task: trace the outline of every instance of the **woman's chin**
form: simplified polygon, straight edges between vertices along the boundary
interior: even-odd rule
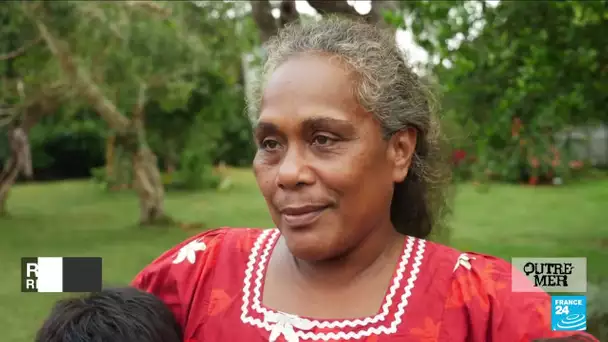
[[[282,232],[287,247],[293,256],[298,259],[311,262],[324,260],[332,258],[336,249],[333,242],[335,239],[322,232],[313,230],[289,230]]]

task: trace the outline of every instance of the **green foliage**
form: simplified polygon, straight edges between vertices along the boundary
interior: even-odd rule
[[[161,158],[166,158],[177,151],[183,151],[193,148],[197,149],[196,154],[207,153],[209,162],[218,163],[222,161],[228,164],[240,166],[250,164],[253,152],[250,124],[244,112],[245,108],[243,89],[241,84],[231,83],[218,73],[205,72],[199,74],[197,85],[191,93],[186,107],[165,113],[158,103],[152,101],[147,109],[147,126],[149,130],[149,139],[155,151],[159,151]],[[192,143],[193,139],[197,139],[197,143]]]
[[[52,57],[50,52],[40,43],[35,44],[38,34],[36,29],[21,8],[21,2],[8,2],[0,6],[0,48],[0,54],[5,54],[13,53],[23,47],[28,46],[27,53],[18,54],[16,58],[8,58],[0,61],[0,103],[15,104],[20,102],[15,79],[21,79],[24,85],[23,89],[26,96],[35,93],[38,89],[59,79],[61,75],[59,65]]]
[[[203,154],[199,154],[194,151],[190,150],[185,152],[184,152],[180,160],[180,167],[169,184],[167,184],[168,188],[194,190],[209,188],[217,188],[221,182],[221,178],[216,174],[214,172],[213,167],[208,158]]]
[[[488,178],[514,182],[526,179],[533,183],[558,177],[564,179],[576,175],[571,166],[578,163],[566,154],[567,149],[555,141],[555,134],[578,124],[608,120],[605,108],[608,98],[607,82],[599,81],[608,77],[607,59],[608,49],[602,32],[607,28],[605,18],[608,13],[605,1],[589,2],[564,1],[560,2],[502,2],[493,8],[484,1],[454,1],[450,2],[414,1],[401,4],[408,20],[398,25],[412,30],[417,41],[437,62],[428,68],[441,82],[444,101],[443,106],[469,136],[453,148],[465,151],[475,159],[462,166],[470,176],[482,180]],[[531,17],[529,13],[543,13]],[[516,133],[514,126],[521,126]]]
[[[152,9],[144,3],[83,2],[85,3],[46,3],[41,9],[26,8],[22,10],[31,12],[36,20],[42,20],[57,37],[68,44],[70,51],[79,67],[99,86],[107,97],[112,100],[122,113],[130,113],[137,100],[139,89],[142,82],[149,88],[149,94],[169,108],[180,107],[186,100],[182,97],[188,95],[193,81],[186,76],[209,66],[203,62],[208,59],[211,52],[206,48],[204,37],[188,26],[185,17],[193,14],[188,12],[187,3],[156,3]]]

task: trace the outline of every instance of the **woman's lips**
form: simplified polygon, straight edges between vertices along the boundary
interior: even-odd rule
[[[308,204],[307,206],[293,207],[288,207],[281,210],[281,214],[284,222],[288,225],[292,227],[300,227],[309,225],[315,222],[321,215],[328,206],[324,205],[317,205],[313,206]]]

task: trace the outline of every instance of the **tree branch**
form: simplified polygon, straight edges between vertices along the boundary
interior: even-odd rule
[[[41,20],[34,18],[34,22],[38,29],[47,46],[52,53],[59,61],[62,69],[68,78],[73,82],[77,89],[88,101],[102,118],[115,130],[120,132],[125,131],[129,128],[129,120],[123,115],[119,111],[116,107],[102,92],[99,88],[82,69],[74,62],[73,57],[66,46],[67,44],[54,37],[50,32],[46,26]]]
[[[68,87],[64,84],[56,82],[40,90],[38,94],[30,99],[31,100],[25,102],[23,106],[20,106],[22,112],[24,116],[21,122],[21,126],[27,133],[43,116],[53,114],[59,107],[64,97]]]
[[[14,124],[18,124],[27,132],[39,121],[42,116],[53,113],[59,106],[67,91],[67,86],[59,82],[55,82],[47,86],[30,92],[27,97],[23,94],[21,103],[11,107],[0,107],[0,127]]]
[[[24,54],[28,49],[37,44],[43,41],[42,37],[37,37],[37,38],[25,44],[19,48],[13,51],[3,55],[0,55],[0,61],[3,61],[12,59],[20,56]]]

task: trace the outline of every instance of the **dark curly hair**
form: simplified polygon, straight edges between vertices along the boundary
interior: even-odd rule
[[[182,336],[181,329],[168,307],[159,299],[153,295],[130,287],[105,290],[82,297],[64,299],[57,302],[48,317],[39,330],[35,342],[182,342]]]

